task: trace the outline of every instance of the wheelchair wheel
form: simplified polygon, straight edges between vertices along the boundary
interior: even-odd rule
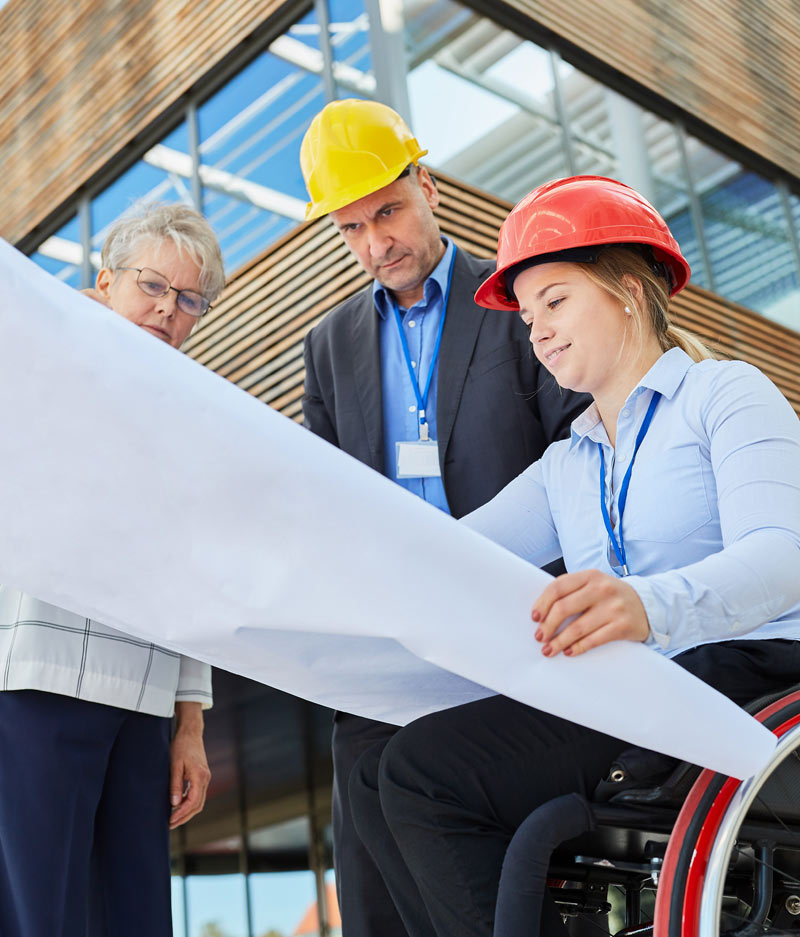
[[[792,692],[755,715],[779,738],[772,760],[760,773],[744,782],[705,770],[692,788],[674,826],[659,878],[654,921],[654,937],[755,937],[759,935],[800,935],[800,692]]]

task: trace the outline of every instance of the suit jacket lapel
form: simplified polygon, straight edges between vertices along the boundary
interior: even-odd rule
[[[440,463],[443,469],[445,455],[459,406],[468,369],[486,310],[474,303],[474,293],[481,280],[469,267],[467,258],[457,248],[451,292],[447,308],[438,368],[437,413],[437,429]]]
[[[379,318],[374,306],[373,294],[371,285],[362,293],[350,319],[350,341],[353,357],[353,370],[356,394],[360,404],[366,430],[366,439],[369,449],[371,466],[379,472],[383,471],[382,393],[380,361]]]

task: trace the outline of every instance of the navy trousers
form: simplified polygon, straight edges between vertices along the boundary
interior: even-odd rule
[[[169,746],[170,720],[44,692],[26,690],[0,692],[0,936],[13,937],[171,937],[169,846]]]
[[[386,742],[377,741],[365,751],[350,773],[349,794],[356,829],[381,872],[411,937],[492,937],[501,867],[513,833],[534,809],[553,798],[573,792],[590,796],[617,754],[629,743],[498,696],[428,715],[399,730]],[[800,643],[778,639],[705,645],[681,655],[677,662],[740,704],[795,683],[800,673]],[[534,937],[556,937],[567,933],[551,898],[544,896],[541,921],[518,920],[511,933]]]

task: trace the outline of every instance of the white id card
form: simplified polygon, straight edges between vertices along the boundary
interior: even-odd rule
[[[434,440],[417,440],[419,441],[396,442],[397,464],[397,478],[423,477],[437,477],[441,475],[438,452],[438,443]]]

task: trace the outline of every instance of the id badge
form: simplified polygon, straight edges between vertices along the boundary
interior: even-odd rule
[[[397,478],[425,477],[437,477],[441,476],[438,451],[438,443],[434,440],[396,442],[397,464]]]

